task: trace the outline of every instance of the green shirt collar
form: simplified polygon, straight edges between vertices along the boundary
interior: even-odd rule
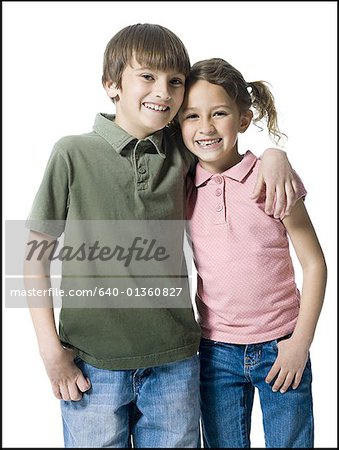
[[[115,115],[111,115],[102,113],[98,113],[95,119],[93,130],[103,138],[113,147],[116,152],[120,154],[125,147],[132,141],[136,141],[135,148],[140,142],[144,142],[148,141],[152,143],[160,156],[164,158],[167,157],[162,147],[163,135],[163,131],[160,130],[149,136],[144,139],[140,140],[129,134],[115,123]]]

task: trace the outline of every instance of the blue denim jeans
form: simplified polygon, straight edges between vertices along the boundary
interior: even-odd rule
[[[61,401],[65,447],[75,448],[82,447],[88,448],[92,447],[99,448],[107,447],[118,448],[136,448],[199,448],[200,437],[199,428],[200,409],[199,400],[199,358],[196,356],[176,362],[155,367],[132,370],[106,370],[96,368],[77,358],[76,362],[86,377],[90,379],[92,387],[85,393],[80,401]]]
[[[250,448],[250,440],[251,416],[255,388],[258,389],[262,411],[266,448],[313,448],[313,413],[311,387],[312,377],[310,360],[307,362],[300,385],[295,391],[291,387],[283,394],[271,391],[273,383],[267,384],[265,379],[277,356],[278,351],[277,340],[258,344],[248,345],[228,344],[205,339],[202,339],[199,352],[201,368],[201,397],[202,423],[204,447],[209,448]]]

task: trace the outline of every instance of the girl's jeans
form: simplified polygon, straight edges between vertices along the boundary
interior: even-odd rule
[[[197,355],[190,358],[176,362],[155,367],[133,370],[107,370],[95,368],[76,357],[75,361],[85,376],[90,378],[92,388],[85,393],[81,401],[61,401],[65,447],[101,448],[105,447],[120,448],[131,448],[131,439],[135,448],[199,448],[199,419],[200,415],[199,394],[199,359]]]
[[[278,351],[277,340],[258,344],[248,345],[228,344],[202,338],[200,349],[201,379],[201,401],[204,447],[211,448],[250,448],[250,440],[251,414],[253,404],[254,388],[258,388],[263,418],[266,448],[313,448],[313,415],[311,385],[312,377],[310,359],[307,362],[300,385],[295,391],[291,387],[283,394],[271,391],[273,383],[267,384],[265,379],[277,356]]]

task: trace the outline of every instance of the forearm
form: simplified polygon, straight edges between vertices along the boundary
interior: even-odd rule
[[[55,323],[53,304],[53,298],[49,295],[52,292],[50,280],[50,255],[45,251],[41,257],[36,255],[33,258],[27,251],[24,264],[24,280],[26,291],[45,293],[44,296],[35,296],[27,298],[30,313],[36,334],[38,343],[39,351],[46,369],[47,374],[50,380],[55,398],[67,401],[79,401],[82,397],[82,393],[87,391],[90,387],[90,380],[86,379],[81,371],[74,362],[75,355],[74,350],[64,347],[60,341]],[[52,243],[54,238],[37,233],[31,232],[28,243],[36,239],[38,242],[43,241],[48,244]]]
[[[296,201],[294,174],[290,163],[285,151],[275,148],[268,148],[260,157],[261,163],[256,182],[251,198],[258,199],[262,193],[265,195],[265,211],[268,215],[272,215],[276,218],[283,218],[291,213],[292,208]]]
[[[277,148],[268,148],[266,149],[265,149],[261,156],[258,158],[262,159],[265,155],[280,155],[288,160],[286,152],[284,150]]]
[[[303,284],[301,296],[299,316],[292,337],[295,341],[308,348],[311,346],[315,331],[322,307],[325,293],[327,274],[326,265],[323,260],[319,259],[317,262],[303,269]]]
[[[63,348],[58,335],[55,324],[55,320],[53,310],[52,308],[30,308],[30,313],[37,338],[39,350],[41,356],[44,360],[50,355],[60,352]]]
[[[45,296],[36,296],[28,297],[27,301],[31,317],[37,338],[39,350],[42,357],[45,358],[47,354],[52,354],[61,350],[62,346],[60,342],[56,327],[53,306],[53,298],[49,295],[51,286],[49,272],[49,263],[42,261],[26,261],[24,267],[24,282],[26,291],[45,292]]]

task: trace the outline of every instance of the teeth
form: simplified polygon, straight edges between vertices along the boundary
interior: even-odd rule
[[[165,111],[169,109],[168,106],[162,106],[151,103],[144,103],[144,106],[148,108],[149,109],[157,111]]]
[[[221,139],[213,139],[209,140],[197,141],[197,143],[201,146],[207,146],[217,143],[221,141]]]

